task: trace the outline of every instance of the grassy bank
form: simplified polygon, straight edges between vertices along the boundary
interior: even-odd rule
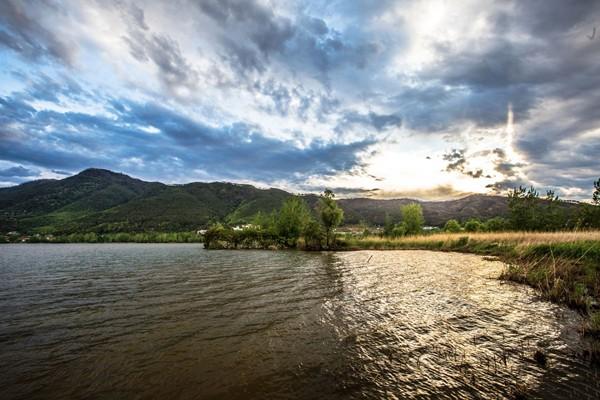
[[[582,231],[578,232],[512,232],[490,233],[444,233],[420,236],[413,236],[394,239],[377,237],[347,237],[339,239],[341,247],[348,250],[422,249],[431,250],[464,252],[497,257],[508,264],[509,268],[503,275],[504,279],[528,284],[538,289],[543,296],[550,300],[577,308],[590,317],[584,329],[587,335],[600,337],[600,231]]]

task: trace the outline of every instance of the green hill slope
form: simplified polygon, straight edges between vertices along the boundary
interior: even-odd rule
[[[278,208],[292,194],[278,189],[261,189],[248,185],[221,182],[203,183],[199,182],[181,185],[168,185],[156,182],[147,182],[122,174],[100,169],[88,169],[74,176],[60,180],[39,180],[8,188],[0,188],[0,233],[16,230],[24,233],[125,232],[162,231],[166,232],[194,230],[204,227],[212,221],[222,221],[233,224],[247,223],[259,211],[268,213]],[[507,214],[506,198],[494,196],[473,195],[462,199],[440,202],[422,202],[427,225],[440,225],[450,218],[465,220],[471,217],[486,218]],[[364,221],[372,225],[382,225],[387,213],[396,220],[400,220],[400,206],[415,200],[406,199],[381,200],[357,198],[338,200],[345,213],[345,224],[357,224]],[[308,194],[305,199],[310,206],[315,207],[317,196]]]

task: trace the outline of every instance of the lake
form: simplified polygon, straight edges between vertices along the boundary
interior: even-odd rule
[[[382,251],[311,253],[292,251],[208,251],[194,244],[19,244],[0,246],[0,391],[3,399],[121,399],[213,399],[482,398],[512,398],[525,387],[532,395],[547,398],[600,398],[598,369],[590,367],[580,355],[585,346],[578,332],[581,320],[574,311],[540,300],[532,289],[496,279],[505,265],[473,255],[419,251]],[[548,356],[546,366],[532,360],[536,350]]]

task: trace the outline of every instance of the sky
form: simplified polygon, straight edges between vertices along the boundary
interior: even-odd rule
[[[533,185],[541,191],[551,189],[564,198],[582,200],[591,198],[593,180],[600,178],[600,1],[527,0],[521,1],[413,1],[173,0],[169,1],[89,0],[1,0],[0,5],[0,186],[10,186],[34,179],[63,178],[90,167],[105,168],[146,180],[179,183],[198,181],[229,181],[301,192],[316,192],[329,188],[342,197],[449,199],[472,193],[498,194],[518,185]]]

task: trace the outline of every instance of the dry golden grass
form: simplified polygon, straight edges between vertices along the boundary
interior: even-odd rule
[[[518,246],[527,246],[539,244],[545,244],[568,243],[584,241],[600,241],[600,230],[589,231],[572,231],[550,232],[480,232],[472,233],[468,232],[450,233],[439,233],[427,235],[410,236],[392,239],[375,236],[365,238],[366,240],[371,241],[406,243],[443,242],[456,241],[463,237],[467,237],[471,240],[483,242],[493,242],[511,244]]]

